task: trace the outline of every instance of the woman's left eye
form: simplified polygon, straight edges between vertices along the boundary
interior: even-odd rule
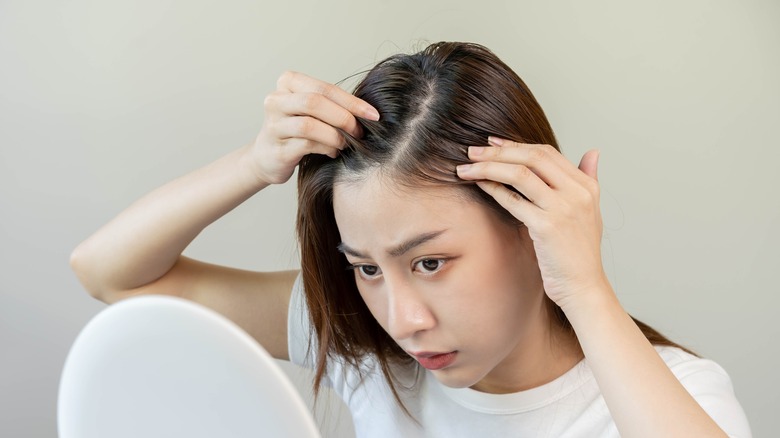
[[[415,270],[418,270],[428,274],[436,272],[440,270],[445,263],[445,259],[424,259],[415,263]]]

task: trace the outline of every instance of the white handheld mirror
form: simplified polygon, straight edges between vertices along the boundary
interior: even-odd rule
[[[268,353],[250,336],[227,318],[194,302],[170,296],[142,296],[126,299],[108,307],[93,318],[78,335],[65,362],[60,384],[58,403],[58,428],[60,438],[215,437],[281,437],[320,438],[319,432],[312,416],[293,385]]]

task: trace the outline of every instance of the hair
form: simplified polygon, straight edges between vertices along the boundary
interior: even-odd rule
[[[361,298],[345,257],[337,248],[341,240],[332,205],[334,183],[346,181],[359,181],[369,173],[377,171],[395,183],[408,187],[418,187],[424,184],[458,186],[464,195],[483,204],[510,223],[523,226],[492,198],[472,182],[461,180],[455,173],[455,166],[471,162],[467,155],[468,145],[485,145],[489,135],[524,143],[547,144],[560,151],[553,131],[541,107],[520,77],[488,49],[475,43],[439,42],[430,45],[418,53],[393,55],[374,66],[356,87],[353,94],[376,108],[382,116],[379,121],[357,118],[365,134],[359,139],[340,129],[348,145],[336,159],[314,154],[304,156],[299,165],[297,232],[300,245],[303,287],[316,342],[314,390],[316,395],[327,368],[327,360],[337,357],[359,370],[360,363],[369,354],[376,359],[393,394],[404,410],[393,374],[393,365],[414,366],[414,362],[378,324]],[[552,322],[574,335],[573,330],[562,310],[545,295]],[[642,322],[634,320],[650,342],[655,345],[679,346]]]

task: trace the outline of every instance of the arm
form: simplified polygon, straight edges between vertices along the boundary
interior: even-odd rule
[[[217,310],[248,331],[277,358],[287,358],[286,326],[287,306],[296,272],[261,273],[238,270],[194,261],[181,255],[186,246],[207,226],[270,184],[285,183],[302,157],[311,152],[335,157],[346,144],[336,127],[358,136],[360,132],[355,116],[379,119],[372,107],[337,87],[298,73],[288,72],[279,77],[276,91],[265,99],[265,122],[255,141],[204,167],[164,185],[140,199],[78,246],[71,255],[71,266],[90,295],[109,303],[137,294],[170,294],[194,300]]]
[[[724,437],[724,433],[680,383],[617,300],[602,268],[600,249],[602,225],[599,203],[599,190],[596,174],[598,155],[594,150],[586,154],[577,169],[551,146],[522,144],[490,138],[492,147],[470,148],[469,156],[476,163],[467,169],[458,169],[461,178],[476,180],[478,185],[527,226],[534,245],[546,294],[561,307],[571,323],[619,432],[623,437]],[[507,189],[503,184],[509,184],[525,195],[526,199]]]
[[[659,436],[672,437],[725,437],[726,435],[681,384],[640,330],[621,306],[607,282],[581,300],[570,302],[564,311],[572,324],[604,398],[622,436],[631,437]]]

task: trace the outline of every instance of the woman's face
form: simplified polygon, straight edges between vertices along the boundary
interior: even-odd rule
[[[375,175],[357,183],[338,183],[334,188],[334,211],[342,242],[340,248],[354,268],[356,282],[361,295],[374,317],[396,342],[447,386],[456,387],[494,388],[516,372],[517,358],[528,351],[528,339],[539,338],[539,329],[547,323],[544,307],[542,283],[532,245],[525,230],[502,222],[488,207],[467,198],[460,189],[453,187],[423,187],[413,190],[399,188]]]

